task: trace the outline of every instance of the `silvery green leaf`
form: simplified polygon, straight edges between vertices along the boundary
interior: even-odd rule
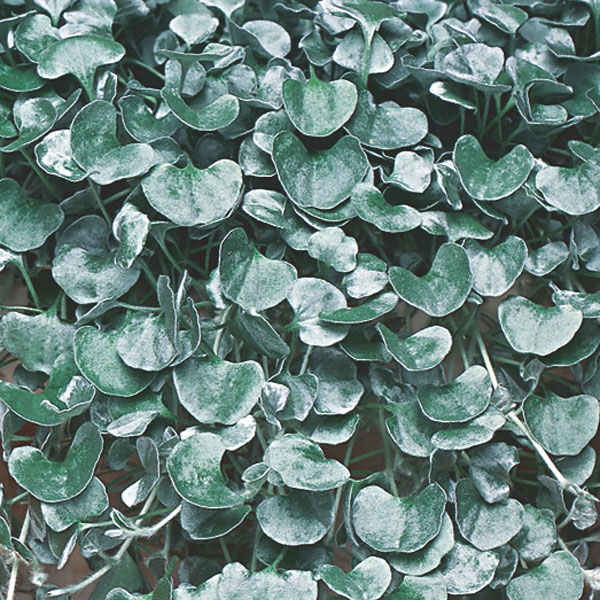
[[[71,133],[69,129],[53,131],[47,135],[35,146],[34,150],[37,162],[44,171],[52,175],[71,181],[82,181],[86,176],[85,171],[80,168],[74,160],[71,148]]]
[[[446,581],[448,592],[454,595],[473,594],[483,589],[492,582],[500,560],[496,553],[489,551],[480,551],[468,544],[461,542],[456,542],[455,546],[443,559],[440,570]]]
[[[226,298],[234,302],[246,310],[262,311],[275,306],[285,299],[297,277],[296,269],[287,262],[266,258],[251,245],[244,230],[240,228],[236,228],[225,237],[221,244],[219,259],[219,272],[222,291]]]
[[[499,442],[480,447],[472,451],[470,455],[471,461],[469,472],[474,485],[486,502],[491,503],[506,501],[510,495],[509,476],[511,469],[519,463],[518,453],[515,447]]]
[[[457,140],[454,150],[453,159],[462,183],[466,190],[473,198],[488,201],[492,201],[507,197],[519,189],[527,179],[534,165],[534,158],[526,147],[522,145],[517,146],[508,154],[497,161],[490,160],[484,153],[478,140],[471,135],[465,135]]]
[[[127,202],[121,208],[115,217],[112,227],[113,234],[120,244],[115,257],[115,262],[119,265],[125,268],[130,268],[144,248],[147,236],[150,230],[150,221],[148,217],[134,205]]]
[[[553,271],[557,267],[566,261],[569,255],[569,250],[565,243],[561,241],[557,241],[548,243],[535,250],[530,250],[524,266],[526,271],[537,277],[542,277]]]
[[[286,111],[295,127],[305,135],[315,137],[325,137],[332,134],[346,123],[354,113],[358,96],[356,86],[351,82],[343,79],[327,82],[320,80],[312,69],[310,79],[306,82],[302,82],[291,79],[284,81],[282,87],[282,97]]]
[[[408,270],[403,268],[394,266],[389,269],[390,282],[398,295],[407,303],[418,308],[430,316],[444,316],[460,308],[466,300],[472,286],[472,276],[466,251],[455,243],[445,243],[438,250],[428,273],[422,277],[418,277]]]
[[[408,337],[400,338],[384,325],[379,322],[376,326],[387,349],[395,360],[404,368],[409,371],[423,371],[433,368],[442,362],[449,352],[452,346],[452,337],[448,330],[439,326],[434,326],[423,329]]]
[[[335,270],[342,273],[347,273],[353,270],[357,264],[356,259],[358,251],[358,246],[355,239],[345,235],[342,229],[338,227],[327,227],[312,234],[308,242],[308,252],[311,257],[331,267]]]
[[[526,561],[538,562],[546,558],[555,548],[557,541],[557,532],[552,513],[547,509],[540,509],[527,504],[524,508],[524,515],[523,526],[521,530],[511,542],[511,545],[518,551],[521,558]]]
[[[493,437],[496,431],[500,429],[506,423],[506,418],[502,412],[490,405],[487,410],[473,419],[466,422],[460,423],[449,424],[432,436],[431,442],[434,447],[443,450],[464,450],[490,441]]]
[[[103,440],[96,426],[88,421],[78,428],[66,456],[62,462],[49,461],[42,451],[31,446],[22,446],[14,449],[9,456],[8,465],[9,472],[15,481],[35,497],[44,502],[53,503],[69,500],[80,494],[88,485],[92,479],[94,470],[102,452]]]
[[[309,363],[309,371],[317,377],[318,383],[317,394],[314,406],[315,412],[320,415],[337,415],[348,414],[357,406],[364,392],[364,386],[358,381],[356,365],[350,359],[337,349],[329,348],[319,348],[312,352]]]
[[[411,207],[405,205],[393,206],[387,203],[382,193],[373,185],[366,183],[359,183],[352,191],[351,200],[353,208],[361,219],[374,225],[382,231],[390,233],[400,233],[412,230],[421,225],[421,217],[417,211]]]
[[[28,197],[20,186],[15,180],[3,177],[0,181],[0,195],[3,207],[3,217],[0,221],[0,244],[16,252],[21,252],[37,248],[43,244],[61,225],[64,219],[63,211],[57,205]]]
[[[564,398],[548,390],[548,395],[544,397],[532,395],[527,398],[524,403],[524,414],[529,428],[534,436],[546,450],[552,454],[573,456],[579,454],[594,436],[598,428],[599,418],[599,403],[595,397],[588,395],[580,395]]]
[[[425,458],[429,456],[434,449],[430,441],[432,436],[439,429],[438,425],[424,416],[416,400],[411,399],[391,407],[394,415],[386,420],[386,428],[391,438],[402,451],[408,455]]]
[[[531,600],[542,597],[548,600],[578,600],[583,590],[583,574],[580,566],[575,558],[569,552],[559,551],[549,556],[538,566],[510,581],[506,589],[508,600]]]
[[[420,576],[427,574],[437,568],[440,564],[443,557],[451,551],[455,544],[454,527],[451,518],[446,514],[443,515],[442,527],[438,535],[422,549],[411,553],[396,553],[386,555],[387,560],[396,571],[405,575]]]
[[[337,325],[326,323],[319,318],[319,314],[331,312],[347,307],[346,300],[342,292],[330,283],[321,279],[309,277],[303,277],[293,282],[287,293],[287,299],[295,314],[295,321],[298,326],[300,339],[306,344],[314,346],[330,346],[344,339],[349,329],[348,325]]]
[[[217,585],[218,600],[236,600],[243,598],[250,600],[263,600],[267,598],[286,598],[290,600],[316,600],[318,592],[317,584],[310,571],[290,570],[279,573],[275,569],[268,568],[258,572],[251,572],[239,563],[230,563],[225,566]]]
[[[510,289],[522,272],[527,256],[527,246],[523,240],[515,236],[511,236],[503,242],[489,249],[483,247],[475,241],[468,240],[465,246],[469,259],[470,267],[473,274],[473,289],[482,296],[501,296]]]
[[[416,576],[407,575],[399,586],[387,597],[391,600],[446,600],[447,596],[447,586],[443,576],[437,574],[416,577]]]
[[[401,498],[394,497],[378,486],[368,486],[360,490],[354,499],[352,506],[352,523],[359,538],[376,550],[383,552],[413,552],[423,548],[438,535],[441,529],[446,501],[446,494],[438,484],[431,484],[415,495]],[[380,519],[382,514],[389,516],[384,520]]]
[[[333,494],[329,492],[312,493],[307,491],[293,490],[286,495],[274,496],[263,500],[256,509],[256,518],[264,534],[277,543],[287,546],[294,546],[314,544],[323,538],[333,524]]]
[[[215,539],[227,534],[240,525],[251,510],[249,506],[236,506],[231,508],[217,509],[200,508],[184,501],[181,516],[181,526],[188,534],[192,540],[201,541]]]
[[[273,160],[281,183],[291,200],[298,206],[302,208],[332,209],[349,197],[355,185],[361,181],[368,168],[366,156],[357,139],[352,136],[343,136],[330,149],[310,152],[295,135],[289,132],[282,132],[276,136],[273,145]]]
[[[117,138],[117,111],[110,103],[103,100],[96,100],[85,106],[77,113],[71,125],[71,148],[74,160],[87,174],[93,181],[101,185],[106,185],[118,180],[141,175],[148,171],[154,164],[154,151],[150,145],[136,143],[121,145]]]
[[[220,437],[212,433],[198,433],[185,440],[178,443],[167,458],[167,471],[176,490],[180,496],[192,504],[204,508],[217,509],[234,507],[243,504],[243,498],[237,493],[228,488],[220,469],[220,461],[227,450]]]
[[[373,295],[384,289],[388,282],[387,267],[386,263],[380,259],[370,254],[359,252],[357,256],[357,265],[355,269],[349,273],[344,275],[342,282],[348,296],[355,298],[361,298]]]
[[[309,439],[299,434],[286,434],[280,438],[273,441],[268,448],[266,462],[279,474],[286,485],[294,489],[314,491],[324,491],[336,488],[344,484],[348,479],[350,474],[347,468],[336,460],[326,459],[320,447]]]
[[[443,423],[456,423],[468,421],[484,412],[490,403],[492,388],[489,376],[485,368],[477,365],[470,367],[453,381],[443,386],[438,387],[429,385],[419,389],[417,395],[421,408],[426,416],[432,420]]]
[[[536,354],[542,356],[546,356],[565,345],[571,340],[583,322],[583,315],[580,311],[570,306],[543,307],[521,296],[512,296],[500,303],[498,310],[499,321],[503,332],[512,347],[518,352]]]
[[[323,565],[319,570],[320,579],[332,590],[345,598],[352,600],[376,600],[382,596],[391,583],[391,571],[387,562],[379,557],[371,556],[357,564],[348,574],[338,567],[333,565]]]
[[[157,165],[142,181],[142,189],[151,206],[176,224],[182,226],[206,225],[220,221],[229,215],[238,202],[242,184],[242,172],[236,163],[227,159],[222,159],[203,169],[199,169],[189,162],[187,166],[182,168],[167,164]]]
[[[0,321],[0,339],[5,350],[17,357],[25,368],[31,371],[41,371],[47,374],[51,373],[53,365],[58,356],[70,348],[75,331],[71,324],[65,323],[58,318],[55,307],[47,311],[31,316],[12,311],[5,314]]]
[[[481,496],[470,479],[461,479],[456,486],[456,522],[463,537],[479,550],[490,550],[508,543],[523,527],[524,510],[521,504],[515,499],[510,499],[492,504],[487,503]]]
[[[174,386],[180,403],[196,419],[202,423],[221,423],[227,425],[234,425],[242,418],[248,415],[259,399],[261,389],[265,381],[263,369],[254,361],[247,361],[236,363],[226,361],[216,358],[199,360],[192,357],[176,367],[173,372]]]

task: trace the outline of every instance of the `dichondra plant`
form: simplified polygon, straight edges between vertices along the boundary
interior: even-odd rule
[[[4,599],[177,600],[445,600],[575,600],[595,598],[600,589],[597,442],[600,389],[600,3],[588,0],[6,0],[0,4],[0,368],[0,438],[4,457],[0,494],[0,594]],[[85,562],[87,573],[77,575],[70,566]]]

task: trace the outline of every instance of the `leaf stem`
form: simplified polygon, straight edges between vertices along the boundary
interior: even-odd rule
[[[385,426],[384,415],[383,408],[379,408],[378,415],[379,427],[382,439],[384,449],[386,469],[385,470],[393,492],[394,496],[398,497],[399,495],[394,475],[391,450]]]
[[[135,538],[131,537],[124,541],[120,549],[114,557],[114,561],[105,565],[100,569],[78,583],[62,588],[51,590],[46,594],[46,598],[53,598],[65,595],[71,595],[89,586],[111,570],[111,568],[122,560]],[[157,495],[159,486],[159,481],[154,488],[146,500],[138,516],[137,520],[148,512]]]
[[[305,373],[308,366],[309,359],[313,349],[313,345],[309,345],[304,355],[302,364],[301,365],[298,375],[299,376],[303,375]]]
[[[91,190],[99,209],[110,228],[112,226],[112,222],[106,208],[103,203],[98,191],[96,187],[92,181],[88,181]]]
[[[19,567],[19,560],[15,554],[13,564],[11,569],[7,592],[6,600],[13,600],[14,595],[16,590],[16,586]],[[26,513],[19,538],[20,543],[25,543],[31,520],[29,508]]]
[[[21,149],[20,152],[25,159],[55,199],[59,202],[63,201],[62,200],[61,196],[57,190],[54,186],[49,180],[45,173],[41,170],[37,164],[29,155],[25,149]]]
[[[15,263],[23,278],[30,294],[31,298],[35,305],[37,309],[41,310],[41,306],[40,301],[31,279],[22,258],[21,261],[14,262]]]

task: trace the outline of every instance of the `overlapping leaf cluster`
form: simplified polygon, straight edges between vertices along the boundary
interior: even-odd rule
[[[21,280],[28,288],[26,306],[4,306],[0,327],[4,366],[17,367],[0,385],[1,439],[9,473],[0,496],[0,578],[7,600],[29,586],[38,598],[67,598],[78,592],[94,600],[196,600],[349,598],[353,600],[442,600],[448,597],[575,600],[599,590],[596,453],[591,444],[598,428],[600,387],[600,227],[600,5],[595,2],[397,0],[7,0],[0,6],[0,251],[5,297]],[[65,567],[74,550],[89,561],[91,575],[60,589],[44,573]]]

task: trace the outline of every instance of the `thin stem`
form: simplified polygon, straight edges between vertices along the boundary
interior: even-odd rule
[[[32,300],[34,303],[37,309],[41,309],[40,301],[31,279],[25,265],[22,261],[15,262],[15,263],[23,278],[25,282]]]
[[[260,540],[261,534],[261,527],[257,521],[256,526],[254,540],[252,556],[251,562],[251,566],[250,568],[252,572],[255,572],[257,567],[257,554],[258,544]]]
[[[30,166],[53,196],[58,202],[62,202],[62,198],[60,194],[54,186],[49,180],[45,173],[39,168],[37,164],[29,155],[26,150],[23,149],[19,151],[26,160]]]
[[[112,222],[95,185],[89,180],[89,186],[91,190],[99,209],[110,228],[112,224]]]
[[[378,412],[379,426],[384,448],[385,460],[386,467],[385,470],[393,492],[396,497],[399,495],[394,475],[391,450],[385,426],[383,409],[381,407]]]
[[[493,389],[497,389],[499,385],[497,377],[486,348],[484,343],[480,332],[476,328],[475,333],[476,340],[478,345],[486,368],[490,377]]]
[[[326,540],[326,544],[330,544],[332,542],[335,535],[335,531],[336,519],[342,497],[342,492],[344,487],[342,484],[336,491],[333,513],[334,517],[328,533]],[[356,437],[353,437],[348,444],[345,455],[344,460],[344,465],[348,466],[351,461],[351,456],[355,441],[356,441]]]
[[[232,559],[226,544],[222,536],[221,538],[220,536],[219,540],[222,551],[225,559],[227,563],[231,563]]]
[[[304,374],[308,366],[309,359],[313,349],[313,348],[314,347],[309,345],[304,355],[303,359],[298,376],[300,376]]]
[[[52,590],[46,593],[46,598],[53,598],[69,594],[70,595],[84,589],[99,579],[104,575],[110,571],[113,565],[107,563],[106,565],[78,583],[62,588]],[[154,488],[146,500],[138,516],[137,520],[148,512],[157,495],[159,486],[158,481]],[[117,564],[122,560],[135,538],[131,537],[124,541],[120,549],[114,557],[114,563]]]
[[[222,314],[221,319],[220,326],[215,337],[213,347],[213,351],[216,356],[218,356],[218,352],[220,344],[225,328],[224,326],[227,321],[228,316],[232,309],[234,305],[230,305],[230,306],[226,308]]]
[[[16,586],[19,567],[19,560],[15,554],[13,564],[11,570],[8,586],[6,600],[13,600],[14,595],[16,590]],[[30,511],[27,510],[19,538],[20,543],[25,543],[31,520]]]

